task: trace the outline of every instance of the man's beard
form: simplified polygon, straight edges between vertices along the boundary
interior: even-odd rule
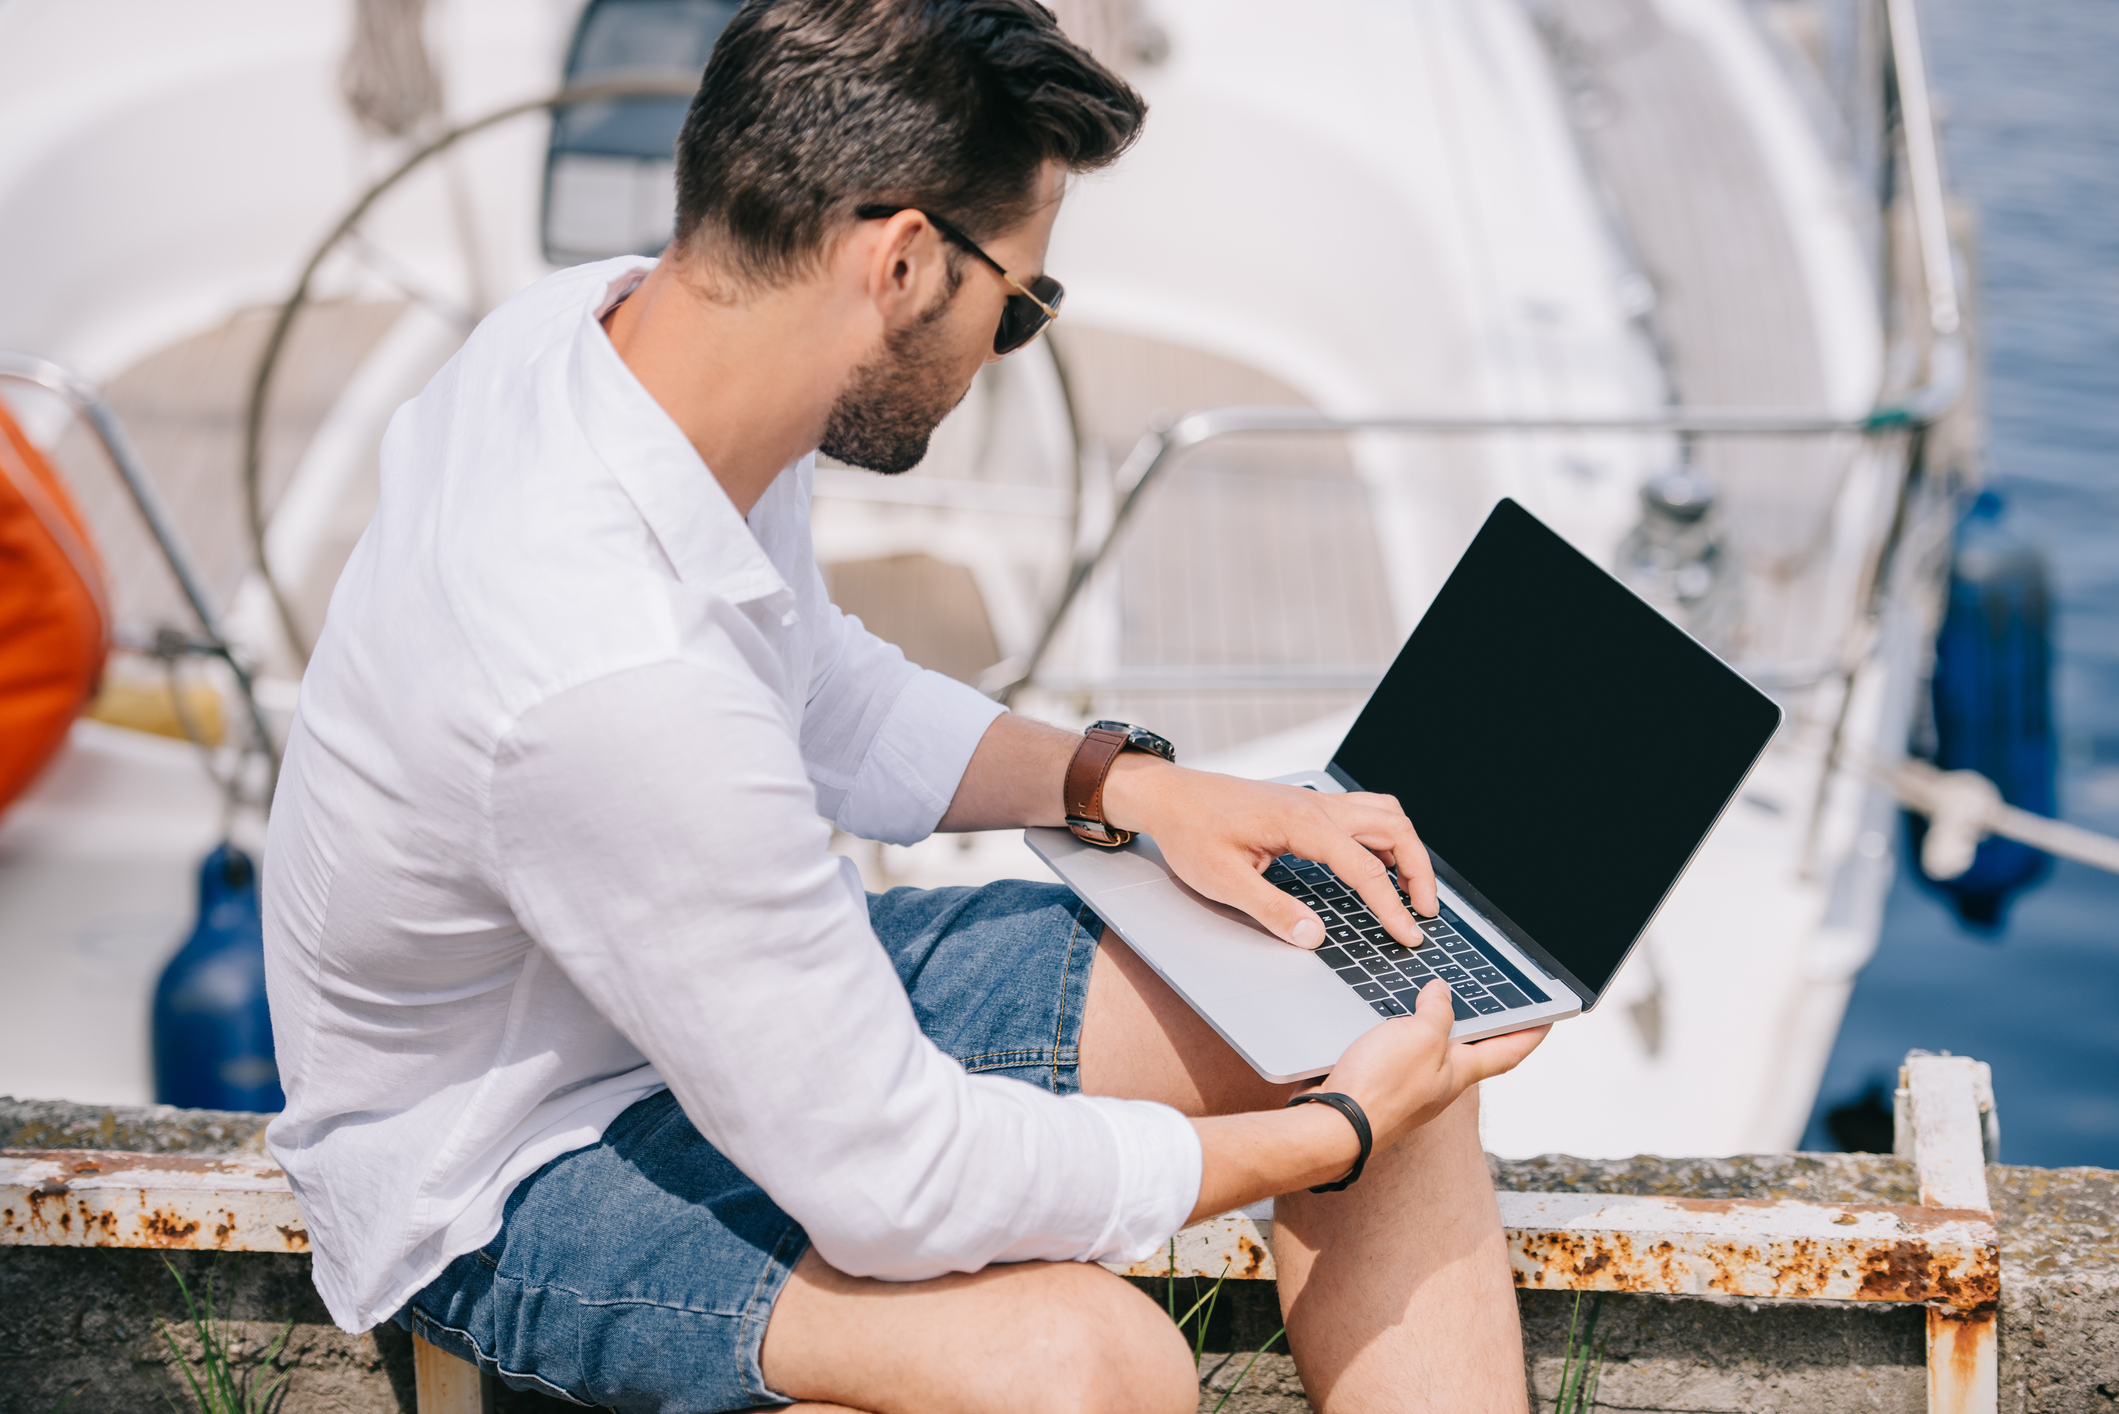
[[[908,471],[924,458],[933,431],[968,391],[968,382],[957,388],[942,346],[944,330],[940,319],[949,301],[945,296],[909,327],[886,334],[884,348],[875,358],[857,368],[831,409],[818,451],[848,465],[892,475]]]

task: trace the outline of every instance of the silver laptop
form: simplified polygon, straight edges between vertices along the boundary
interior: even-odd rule
[[[1148,836],[1115,851],[1086,844],[1064,829],[1030,829],[1025,842],[1265,1078],[1282,1083],[1324,1074],[1367,1028],[1408,1011],[1420,987],[1438,976],[1452,988],[1456,1038],[1477,1039],[1569,1017],[1593,1007],[1739,788],[1782,720],[1777,704],[1512,500],[1503,499],[1489,516],[1325,769],[1279,779],[1323,791],[1372,790],[1397,797],[1428,848],[1440,888],[1439,916],[1418,921],[1422,946],[1401,945],[1325,867],[1286,855],[1267,868],[1266,878],[1316,909],[1328,936],[1314,953],[1284,944],[1240,912],[1205,899],[1176,878]]]

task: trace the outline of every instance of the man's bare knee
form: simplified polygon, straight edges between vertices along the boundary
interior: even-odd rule
[[[1042,1292],[1035,1368],[1022,1371],[1022,1414],[1193,1414],[1197,1407],[1196,1371],[1183,1337],[1159,1308],[1136,1288],[1094,1267],[1054,1266]]]

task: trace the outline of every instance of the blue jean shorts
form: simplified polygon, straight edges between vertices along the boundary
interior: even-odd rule
[[[791,1402],[765,1385],[759,1355],[771,1307],[809,1242],[803,1230],[702,1137],[666,1090],[631,1105],[594,1145],[559,1156],[518,1185],[505,1206],[501,1231],[482,1248],[458,1257],[396,1316],[400,1326],[497,1374],[504,1382],[582,1405],[643,1414],[711,1414]],[[928,1037],[971,1071],[1006,1076],[1065,1095],[1078,1091],[1078,1040],[1100,924],[1072,893],[1057,885],[1010,881],[975,889],[897,890],[869,897],[871,920]]]

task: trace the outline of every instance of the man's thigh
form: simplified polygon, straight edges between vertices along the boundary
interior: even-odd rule
[[[1142,960],[1115,935],[1106,933],[1099,945],[1096,964],[1090,978],[1081,1033],[1080,1087],[1085,1093],[1160,1101],[1192,1117],[1279,1108],[1297,1087],[1266,1081]]]
[[[870,897],[871,922],[905,985],[922,1028],[941,1048],[975,1073],[1008,1075],[1065,1094],[1077,1092],[1156,1100],[1193,1115],[1278,1107],[1293,1090],[1266,1082],[1073,894],[1057,884],[1004,881],[974,889],[898,890]]]
[[[827,1266],[812,1251],[799,1263],[773,1309],[762,1352],[763,1375],[773,1388],[796,1399],[884,1414],[1078,1414],[1194,1414],[1198,1396],[1191,1351],[1167,1315],[1137,1288],[1097,1266],[1071,1263],[1014,1263],[920,1282],[894,1283],[848,1277]]]
[[[1197,1389],[1188,1349],[1166,1314],[1134,1287],[1093,1265],[1026,1263],[911,1284],[853,1279],[830,1269],[812,1251],[802,1259],[774,1307],[761,1354],[765,1376],[774,1388],[795,1397],[882,1411],[1029,1411],[1046,1407],[1127,1410],[1193,1409]],[[1098,935],[1094,916],[1078,910],[1081,931],[1069,930],[1061,967],[1055,967],[1049,918],[1034,926],[1047,932],[1042,947],[1022,935],[1021,925],[1061,896],[1036,885],[1025,890],[977,905],[938,894],[903,898],[907,918],[936,915],[958,902],[979,913],[956,919],[962,925],[1013,917],[1018,927],[1010,940],[988,939],[1031,979],[1010,1005],[1044,1007],[1062,970],[1069,979],[1067,1002],[1053,1007],[1065,1065],[1056,1068],[1046,1059],[1020,1078],[1061,1077],[1051,1088],[1161,1101],[1192,1115],[1277,1107],[1293,1088],[1266,1083],[1114,934]],[[952,1027],[929,1024],[922,1021],[948,1050]],[[928,956],[946,958],[954,951],[945,938]]]

